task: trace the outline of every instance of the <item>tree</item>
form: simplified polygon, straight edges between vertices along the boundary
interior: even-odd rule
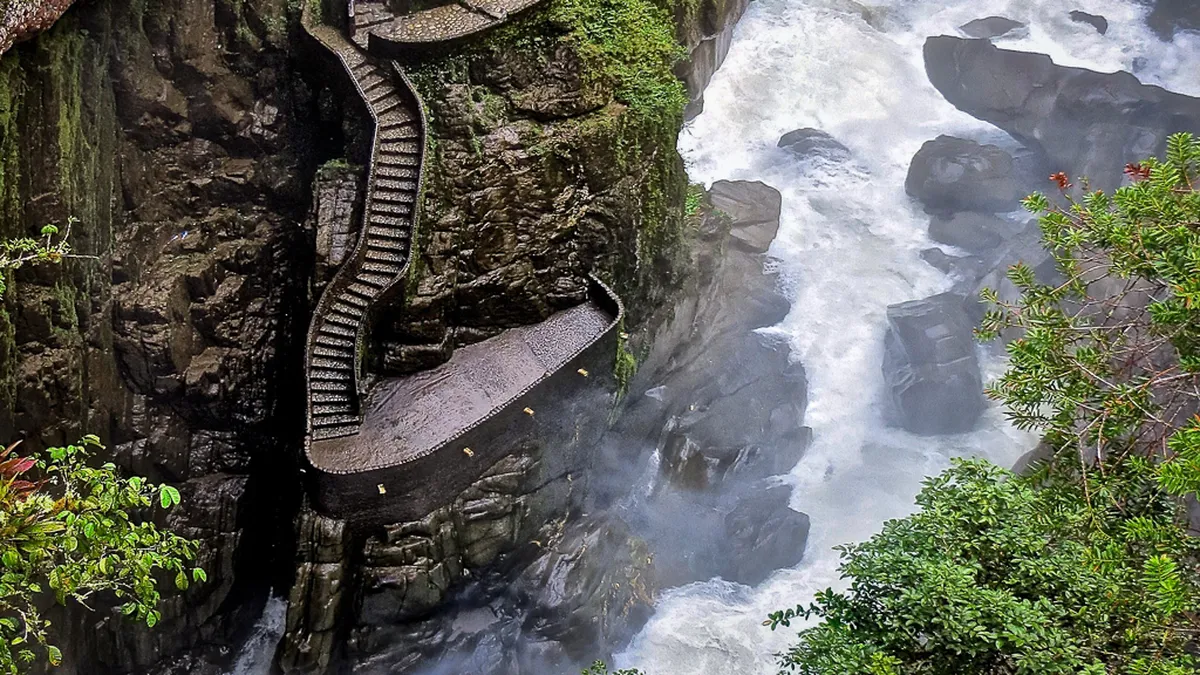
[[[1027,265],[1016,265],[1007,276],[1022,293],[1016,301],[1004,301],[994,290],[983,293],[992,306],[979,333],[986,338],[1017,334],[1007,346],[1011,365],[988,394],[1005,404],[1015,425],[1041,432],[1050,459],[1022,477],[980,461],[957,462],[947,472],[926,482],[914,516],[890,522],[870,541],[841,548],[841,573],[850,580],[848,591],[822,591],[812,603],[772,614],[766,622],[775,629],[799,617],[819,619],[780,660],[781,671],[810,674],[1111,673],[1171,675],[1200,672],[1196,637],[1200,632],[1200,545],[1190,536],[1187,504],[1200,488],[1200,315],[1200,141],[1181,133],[1170,138],[1166,158],[1125,167],[1133,183],[1109,195],[1094,191],[1076,202],[1066,175],[1051,176],[1062,190],[1061,206],[1039,193],[1027,198],[1026,207],[1040,214],[1045,244],[1058,260],[1062,280],[1040,285]]]
[[[16,442],[0,452],[0,673],[15,675],[40,658],[55,666],[62,660],[61,650],[50,642],[50,622],[43,614],[51,602],[75,602],[89,609],[98,604],[118,606],[121,613],[153,626],[160,620],[158,583],[160,575],[172,578],[176,587],[186,589],[190,583],[206,581],[205,571],[187,564],[196,556],[198,544],[157,527],[148,517],[155,505],[164,510],[179,504],[180,494],[174,487],[153,484],[140,477],[122,478],[113,463],[96,464],[91,453],[103,449],[98,437],[89,435],[77,444],[19,456]],[[43,228],[41,238],[0,241],[0,271],[38,263],[56,263],[71,255],[67,240],[72,220],[61,234],[54,225]]]
[[[47,593],[62,605],[71,600],[91,609],[94,599],[117,601],[121,613],[154,626],[162,616],[155,608],[160,598],[157,575],[166,571],[180,590],[207,578],[203,570],[185,564],[196,556],[197,543],[158,528],[153,522],[136,517],[156,504],[164,510],[178,504],[181,498],[175,487],[154,485],[139,477],[121,478],[111,462],[95,467],[87,465],[92,449],[102,449],[98,438],[88,435],[79,444],[53,448],[28,456],[15,456],[15,443],[0,456],[0,580],[0,672],[15,673],[38,657],[34,649],[42,650],[48,662],[57,665],[62,652],[48,641],[50,622],[42,616]]]

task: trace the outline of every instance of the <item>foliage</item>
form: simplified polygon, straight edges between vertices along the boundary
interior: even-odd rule
[[[93,451],[102,447],[97,436],[86,436],[79,444],[53,448],[26,456],[15,455],[15,444],[0,454],[0,672],[16,674],[41,657],[53,665],[61,662],[62,652],[49,641],[50,622],[42,615],[50,598],[63,605],[70,599],[90,609],[96,602],[118,604],[121,613],[153,626],[160,620],[158,578],[165,574],[180,590],[207,579],[203,570],[186,564],[196,556],[197,543],[158,528],[153,522],[143,519],[156,504],[165,511],[180,502],[180,494],[174,487],[152,484],[139,477],[121,478],[111,462],[95,466],[89,460]]]
[[[1027,208],[1040,213],[1046,246],[1058,260],[1062,279],[1041,284],[1027,265],[1016,265],[1007,275],[1021,296],[1012,302],[989,290],[983,296],[993,304],[980,331],[984,338],[1009,337],[1010,368],[988,391],[1006,406],[1016,426],[1042,432],[1050,459],[1022,477],[978,461],[958,462],[944,475],[928,480],[917,500],[921,512],[890,523],[867,543],[843,547],[841,572],[851,582],[847,592],[822,591],[812,604],[772,614],[767,623],[776,629],[799,617],[819,619],[780,660],[782,670],[808,674],[861,673],[1057,673],[1173,675],[1200,671],[1195,639],[1200,629],[1200,558],[1197,541],[1188,535],[1185,501],[1200,489],[1200,417],[1193,417],[1200,403],[1200,197],[1193,186],[1200,174],[1200,141],[1181,133],[1170,139],[1166,157],[1125,168],[1133,183],[1108,196],[1097,191],[1075,201],[1066,175],[1051,176],[1063,192],[1061,206],[1038,193],[1025,200]]]
[[[68,241],[71,227],[78,221],[73,217],[68,220],[61,233],[57,226],[50,224],[43,226],[39,238],[21,238],[0,240],[0,295],[6,291],[5,271],[18,269],[26,264],[59,263],[65,258],[72,257],[71,249]]]
[[[683,86],[670,70],[685,54],[677,42],[671,16],[662,8],[647,0],[555,0],[549,7],[549,20],[567,32],[564,40],[574,45],[584,60],[598,75],[610,79],[616,86],[616,97],[636,111],[655,117],[679,115],[687,101]]]

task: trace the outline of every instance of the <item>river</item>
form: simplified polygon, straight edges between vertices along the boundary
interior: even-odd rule
[[[620,667],[638,667],[654,675],[744,674],[776,672],[774,655],[794,639],[794,629],[772,633],[761,625],[768,612],[809,601],[815,591],[838,586],[836,544],[866,539],[887,520],[909,514],[923,478],[946,468],[952,456],[982,456],[1008,467],[1037,440],[1010,427],[999,409],[991,407],[971,434],[921,438],[886,424],[881,369],[887,305],[947,290],[953,281],[920,259],[919,250],[934,245],[926,235],[929,218],[903,191],[909,161],[924,142],[945,133],[1014,149],[1017,145],[1002,132],[955,109],[927,82],[921,50],[927,36],[958,33],[956,26],[993,14],[1029,24],[1026,35],[996,41],[1002,47],[1049,54],[1057,63],[1102,71],[1131,70],[1143,81],[1188,94],[1200,94],[1200,77],[1184,66],[1200,45],[1195,35],[1178,35],[1174,43],[1161,42],[1144,24],[1145,7],[1129,0],[874,0],[870,24],[850,2],[827,0],[755,0],[737,28],[729,56],[707,90],[705,111],[686,128],[679,141],[693,181],[708,183],[722,179],[762,180],[783,193],[782,225],[771,252],[778,258],[793,305],[790,316],[771,330],[785,335],[808,373],[810,399],[805,422],[814,429],[814,443],[787,479],[796,486],[792,506],[813,518],[805,559],[753,589],[717,579],[677,588],[662,595],[653,618],[618,659]],[[801,127],[821,128],[853,150],[851,163],[801,163],[775,146],[782,134]],[[1111,24],[1106,35],[1068,17],[1074,8],[1105,16]],[[981,348],[986,376],[996,376],[1005,365],[997,355]]]

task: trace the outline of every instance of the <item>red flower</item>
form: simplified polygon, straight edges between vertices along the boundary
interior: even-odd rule
[[[1051,175],[1048,179],[1057,184],[1060,190],[1066,190],[1072,186],[1066,174],[1060,171]]]
[[[1143,180],[1147,180],[1150,176],[1150,168],[1138,163],[1130,163],[1125,166],[1124,172],[1132,181],[1137,182]]]

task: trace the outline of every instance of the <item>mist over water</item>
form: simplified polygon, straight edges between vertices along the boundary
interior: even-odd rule
[[[927,81],[921,45],[929,35],[958,34],[957,27],[974,19],[998,14],[1030,25],[1021,39],[996,39],[1000,47],[1048,54],[1058,63],[1102,71],[1129,70],[1145,82],[1190,95],[1200,94],[1200,78],[1186,62],[1200,47],[1196,34],[1177,34],[1174,44],[1162,42],[1144,26],[1145,8],[1131,0],[873,0],[872,26],[851,3],[834,0],[755,0],[736,29],[731,53],[706,92],[706,111],[686,128],[679,142],[693,180],[708,184],[721,179],[762,180],[783,194],[782,226],[770,252],[779,259],[793,308],[784,322],[770,330],[786,337],[810,378],[806,423],[814,429],[813,445],[787,479],[796,485],[792,506],[813,518],[805,560],[796,568],[780,571],[755,589],[715,579],[672,590],[661,597],[654,617],[619,659],[620,667],[639,667],[655,675],[775,673],[775,654],[794,640],[794,628],[772,633],[760,624],[770,611],[809,601],[815,591],[838,586],[834,545],[868,538],[885,520],[909,514],[923,478],[943,470],[954,456],[981,456],[1008,467],[1037,440],[1012,429],[996,407],[989,408],[972,434],[922,438],[886,424],[881,370],[887,305],[949,290],[952,280],[920,259],[919,250],[935,245],[926,235],[929,218],[903,191],[910,160],[923,143],[945,133],[1013,149],[1018,145],[1001,131],[954,109]],[[776,146],[780,135],[803,126],[822,129],[853,150],[851,165],[800,162]],[[1111,24],[1106,36],[1067,17],[1074,8],[1103,15]],[[1005,365],[992,350],[980,350],[987,380],[999,375]]]

